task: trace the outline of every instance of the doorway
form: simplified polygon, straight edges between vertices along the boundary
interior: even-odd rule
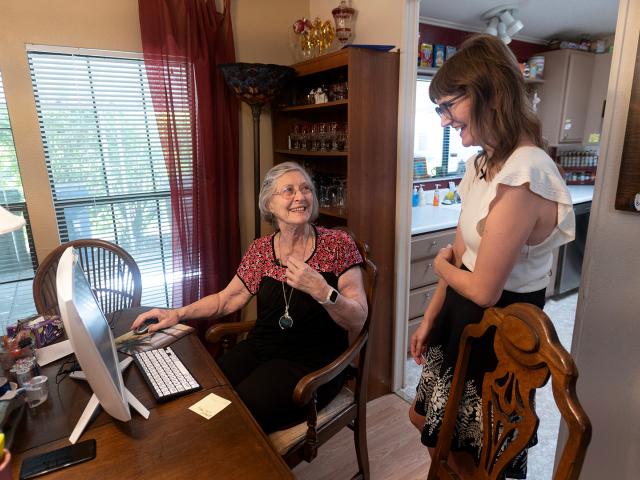
[[[560,416],[552,396],[551,385],[549,384],[537,395],[537,402],[540,419],[539,446],[530,451],[530,459],[529,478],[544,480],[552,476],[554,462],[549,460],[555,457],[556,446],[560,422]],[[547,300],[544,310],[554,323],[560,341],[567,351],[571,351],[571,347],[578,297],[578,290],[576,285],[567,287],[565,283],[562,289],[556,290]],[[421,369],[406,354],[407,350],[405,342],[404,348],[396,351],[396,373],[400,363],[403,374],[403,380],[401,385],[396,384],[396,393],[409,402],[413,400]],[[584,223],[580,240],[566,250],[573,254],[580,245],[583,254],[586,240],[586,231],[588,220]],[[406,317],[397,320],[404,323],[406,343],[410,341],[410,333],[406,332]],[[413,169],[413,164],[407,163],[404,168]],[[415,82],[415,78],[411,79],[407,78],[407,82]],[[544,50],[545,46],[541,45],[540,50]],[[405,49],[411,54],[411,48]],[[580,221],[587,217],[581,216]],[[404,88],[410,88],[405,83]],[[574,148],[567,145],[567,149]],[[415,89],[415,84],[410,87]],[[397,269],[402,272],[403,268]]]

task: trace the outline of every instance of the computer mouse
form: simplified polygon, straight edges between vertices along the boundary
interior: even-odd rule
[[[148,329],[150,325],[158,323],[159,321],[156,317],[152,317],[145,320],[144,320],[143,324],[142,324],[133,331],[134,334],[139,335],[147,333]]]

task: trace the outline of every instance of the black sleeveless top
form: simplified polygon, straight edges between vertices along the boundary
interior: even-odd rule
[[[286,268],[281,266],[275,256],[274,241],[275,233],[255,240],[247,250],[237,271],[237,275],[251,294],[257,296],[257,323],[247,339],[262,360],[281,358],[298,362],[314,369],[322,367],[336,358],[348,345],[348,332],[333,321],[324,307],[304,292],[294,289],[285,283],[284,288],[288,300],[290,293],[289,314],[293,320],[293,326],[285,330],[281,329],[278,322],[285,310],[283,284]],[[346,232],[314,226],[316,237],[315,248],[305,263],[320,273],[331,287],[337,288],[338,278],[347,270],[364,262],[353,240]]]

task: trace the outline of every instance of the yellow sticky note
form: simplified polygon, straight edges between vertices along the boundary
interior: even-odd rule
[[[591,133],[588,138],[588,143],[599,143],[600,139],[600,134],[596,133]]]
[[[208,420],[217,414],[232,402],[230,401],[212,393],[211,393],[190,407],[188,408],[192,411],[202,416]]]

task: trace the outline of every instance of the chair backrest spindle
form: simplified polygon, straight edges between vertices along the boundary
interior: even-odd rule
[[[82,239],[65,243],[53,250],[40,265],[34,278],[33,287],[33,292],[36,308],[39,314],[59,315],[59,310],[57,302],[56,273],[59,259],[64,251],[71,245],[78,254],[79,260],[89,283],[105,313],[110,313],[118,310],[140,306],[142,287],[140,271],[133,257],[122,248],[108,241],[93,239]]]

